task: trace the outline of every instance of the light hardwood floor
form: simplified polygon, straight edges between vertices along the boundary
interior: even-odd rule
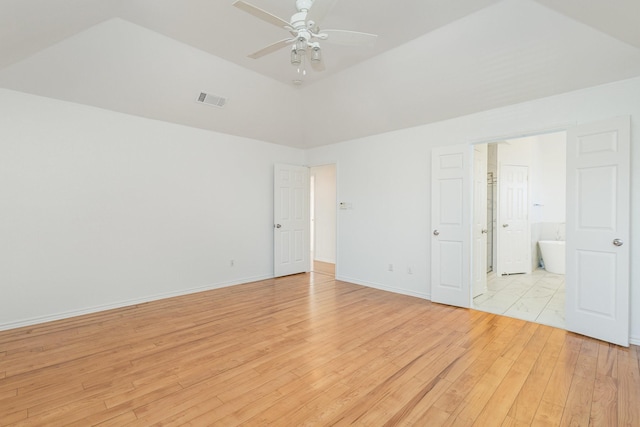
[[[317,273],[334,276],[335,274],[335,264],[318,261],[314,261],[313,264],[313,271]]]
[[[460,309],[333,280],[330,274],[312,273],[247,284],[175,298],[0,333],[0,425],[199,425],[351,425],[488,426],[565,425],[588,426],[640,425],[640,379],[638,347],[622,348],[546,326],[475,310]]]

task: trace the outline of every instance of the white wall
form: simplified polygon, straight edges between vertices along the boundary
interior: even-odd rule
[[[191,291],[269,277],[272,272],[272,164],[278,162],[323,164],[339,163],[338,200],[351,203],[352,209],[338,211],[338,279],[430,298],[430,159],[433,146],[499,140],[621,115],[632,115],[632,220],[631,257],[638,258],[634,249],[640,246],[640,109],[640,78],[638,78],[448,120],[313,149],[306,152],[246,139],[167,124],[0,89],[0,327],[5,328],[66,315]],[[632,262],[631,281],[631,340],[640,345],[640,270]],[[229,259],[235,259],[236,267],[230,268]]]
[[[566,132],[557,132],[534,137],[534,160],[532,166],[532,203],[542,205],[534,208],[534,221],[544,223],[566,223]]]
[[[436,146],[485,141],[492,142],[622,115],[632,115],[632,231],[631,248],[640,247],[640,162],[640,115],[640,78],[628,80],[483,112],[436,123],[368,137],[309,150],[307,156],[310,164],[337,163],[341,166],[338,184],[338,201],[353,202],[353,209],[338,212],[338,279],[427,298],[430,297],[430,165],[431,149]],[[640,267],[632,262],[631,281],[631,340],[640,344]],[[395,263],[394,272],[388,272],[388,263]],[[413,274],[408,274],[407,267],[411,265]],[[632,260],[638,257],[632,248]]]
[[[335,165],[323,165],[310,168],[310,174],[315,177],[314,226],[315,227],[314,256],[314,260],[330,263],[336,263],[336,169]]]
[[[530,207],[532,269],[538,268],[541,256],[537,242],[541,240],[565,240],[566,236],[566,132],[556,132],[535,136],[523,139],[532,141],[531,191],[531,209]]]
[[[253,140],[175,125],[0,89],[0,329],[178,294],[273,277],[273,164],[277,162],[302,164],[304,159],[303,151]]]
[[[429,226],[428,208],[430,167],[427,163],[430,157],[430,144],[415,133],[416,129],[406,130],[309,150],[308,163],[315,164],[335,163],[339,165],[338,182],[338,202],[347,204],[350,209],[338,209],[338,224],[337,257],[338,275],[343,280],[428,298],[430,290],[425,286],[428,274],[427,258],[429,242],[426,238]],[[394,271],[389,271],[388,265],[393,263]]]

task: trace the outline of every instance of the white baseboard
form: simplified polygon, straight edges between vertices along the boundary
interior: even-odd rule
[[[372,282],[363,281],[356,279],[344,276],[336,276],[336,280],[338,280],[355,284],[377,289],[390,292],[404,295],[411,296],[423,299],[430,300],[430,294],[418,292],[413,291],[399,288],[390,287],[386,285]]]
[[[171,292],[152,295],[134,299],[96,306],[43,316],[26,319],[0,324],[0,331],[35,325],[58,320],[114,309],[175,297],[216,289],[263,280],[272,279],[272,275],[266,276],[259,276],[208,285]]]
[[[638,346],[640,346],[640,337],[636,337],[630,336],[629,340],[630,344]]]

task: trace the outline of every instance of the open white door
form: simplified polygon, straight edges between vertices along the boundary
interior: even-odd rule
[[[488,150],[487,144],[479,144],[474,146],[473,169],[474,178],[473,181],[473,217],[472,280],[473,298],[486,292],[487,280],[487,234],[488,230],[487,223],[487,154]]]
[[[462,307],[470,307],[470,250],[471,232],[470,213],[471,187],[470,144],[450,147],[440,147],[432,149],[432,209],[431,262],[431,301]]]
[[[630,177],[630,117],[624,117],[580,126],[569,130],[567,142],[567,235],[566,290],[566,324],[568,330],[624,346],[629,346],[629,285],[630,253],[629,249]]]
[[[504,164],[500,166],[498,185],[498,202],[499,206],[497,219],[498,261],[498,274],[510,274],[531,273],[531,258],[530,254],[531,246],[531,237],[529,229],[528,177],[528,166]]]
[[[281,164],[276,164],[274,170],[274,276],[276,277],[310,271],[309,246],[309,170],[305,167]]]

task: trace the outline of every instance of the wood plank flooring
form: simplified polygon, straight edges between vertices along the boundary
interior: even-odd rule
[[[313,271],[322,274],[334,276],[335,274],[335,264],[331,263],[324,262],[318,261],[313,261]]]
[[[59,426],[240,425],[509,426],[623,426],[640,426],[640,368],[638,347],[622,348],[545,326],[483,312],[450,307],[334,280],[332,274],[319,272],[274,279],[158,301],[0,333],[0,425]]]

